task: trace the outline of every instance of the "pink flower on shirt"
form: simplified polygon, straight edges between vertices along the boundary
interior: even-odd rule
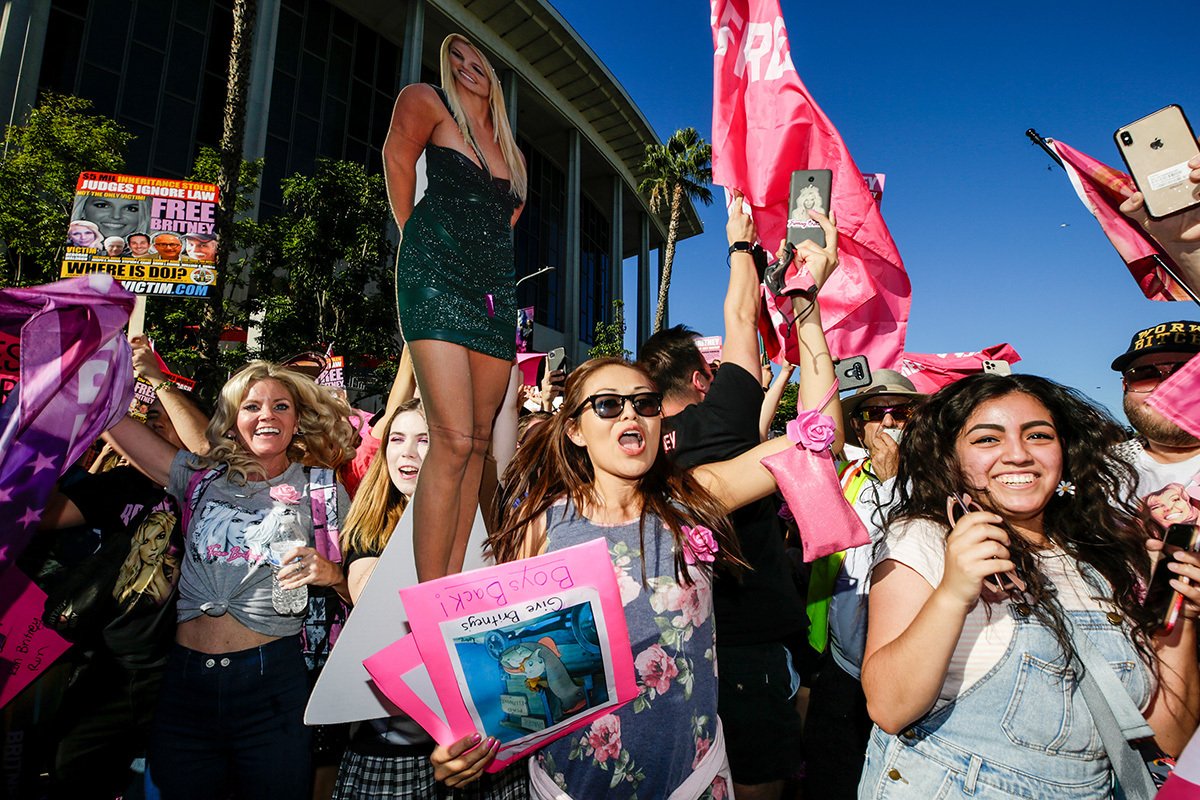
[[[660,644],[656,643],[639,654],[635,660],[635,665],[644,685],[659,695],[665,694],[669,690],[672,681],[678,674],[678,668],[673,658],[667,654]]]
[[[592,750],[594,759],[599,763],[618,758],[621,751],[621,735],[619,718],[612,714],[607,714],[594,721],[589,730],[586,737],[587,746]]]
[[[302,496],[294,487],[289,484],[280,484],[282,485],[272,487],[269,491],[269,495],[273,500],[286,505],[298,505]]]

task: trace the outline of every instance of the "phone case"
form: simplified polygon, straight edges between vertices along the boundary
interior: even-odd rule
[[[787,226],[787,241],[794,246],[805,240],[813,240],[822,247],[826,245],[824,232],[818,223],[810,218],[806,212],[810,208],[826,215],[830,213],[832,173],[830,170],[802,170],[794,171],[791,177],[789,207]]]
[[[1145,197],[1146,209],[1150,217],[1159,219],[1200,205],[1200,185],[1190,182],[1187,162],[1200,152],[1196,138],[1181,107],[1177,105],[1170,105],[1118,129],[1114,134],[1114,139],[1123,159],[1139,189]]]
[[[1170,599],[1166,605],[1161,619],[1162,631],[1169,634],[1177,624],[1184,601],[1183,595],[1165,583],[1165,579],[1173,576],[1168,570],[1160,578],[1158,570],[1167,570],[1165,556],[1159,560],[1152,577],[1150,590],[1146,599],[1147,604],[1157,602],[1158,592],[1170,592]],[[1190,524],[1171,525],[1165,537],[1166,543],[1194,552],[1200,549],[1200,529]],[[1188,582],[1186,578],[1181,578],[1184,582]]]

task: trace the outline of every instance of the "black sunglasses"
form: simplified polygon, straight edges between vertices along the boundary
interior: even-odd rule
[[[866,422],[875,422],[882,421],[889,413],[897,423],[907,421],[915,409],[914,404],[902,404],[895,406],[876,406],[862,407],[857,411],[856,416]]]
[[[593,395],[585,399],[571,416],[578,417],[589,404],[598,417],[604,419],[612,419],[620,416],[623,412],[626,401],[630,402],[635,412],[639,415],[645,417],[659,416],[662,411],[662,394],[654,392],[645,392],[632,395],[624,395],[612,393],[604,393]]]

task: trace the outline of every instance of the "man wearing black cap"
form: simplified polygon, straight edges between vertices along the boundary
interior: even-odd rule
[[[838,800],[855,798],[872,724],[860,682],[861,663],[865,646],[867,593],[869,588],[873,546],[869,544],[824,557],[813,563],[808,590],[809,644],[819,655],[818,668],[812,680],[804,740],[808,765],[804,787],[806,796]],[[838,464],[843,493],[873,535],[880,530],[892,498],[891,487],[898,468],[898,442],[910,416],[928,396],[917,391],[911,381],[893,370],[872,370],[872,382],[841,402],[847,424],[846,443],[867,449],[868,457]]]
[[[1121,446],[1122,454],[1134,465],[1139,477],[1137,494],[1150,517],[1164,529],[1175,522],[1200,522],[1200,441],[1148,406],[1145,401],[1149,394],[1200,350],[1200,322],[1178,321],[1159,324],[1135,333],[1126,352],[1113,361],[1112,368],[1122,373],[1124,394],[1123,403],[1125,414],[1139,436]]]

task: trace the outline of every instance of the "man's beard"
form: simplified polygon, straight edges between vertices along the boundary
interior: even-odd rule
[[[1200,440],[1180,428],[1149,407],[1142,402],[1134,402],[1127,393],[1122,401],[1126,416],[1134,428],[1150,442],[1166,446],[1183,448],[1200,446]]]

